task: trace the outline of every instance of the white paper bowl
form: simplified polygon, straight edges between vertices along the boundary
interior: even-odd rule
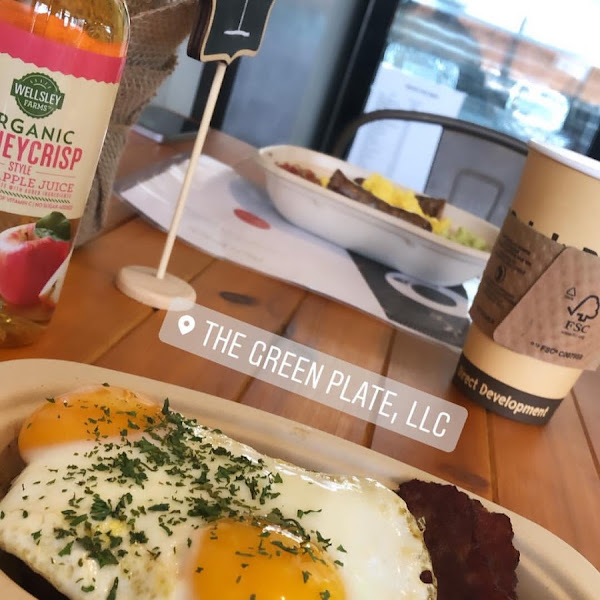
[[[444,286],[457,285],[481,275],[489,257],[489,252],[466,247],[395,217],[345,197],[340,194],[316,185],[279,167],[277,163],[288,162],[312,169],[317,176],[330,176],[338,167],[348,178],[367,177],[371,172],[341,160],[309,149],[286,145],[264,147],[260,151],[260,161],[266,171],[266,186],[271,199],[278,212],[291,223],[327,240],[426,282]],[[453,229],[462,226],[484,239],[491,249],[499,230],[494,225],[447,203],[443,216],[450,217]]]
[[[147,394],[159,402],[168,397],[172,408],[197,419],[203,424],[221,429],[224,433],[269,455],[318,471],[373,477],[394,490],[400,482],[416,478],[426,481],[443,481],[411,466],[344,439],[239,403],[227,401],[210,395],[137,376],[85,364],[54,360],[26,359],[0,363],[0,379],[3,383],[0,407],[0,497],[5,492],[11,480],[22,468],[16,446],[16,437],[23,421],[43,400],[88,384],[105,382]],[[521,554],[517,572],[519,580],[517,591],[520,600],[597,600],[600,587],[600,574],[594,566],[565,542],[540,526],[483,498],[470,493],[492,511],[505,513],[510,517],[515,534],[514,542]],[[45,600],[41,595],[36,599],[0,570],[0,597],[4,600]]]

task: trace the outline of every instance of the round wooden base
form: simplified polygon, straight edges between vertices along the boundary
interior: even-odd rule
[[[160,309],[171,309],[174,299],[181,299],[186,303],[193,304],[196,299],[196,292],[187,282],[166,272],[163,280],[156,277],[157,270],[149,267],[141,266],[125,266],[118,272],[115,283],[118,289],[128,296],[144,304]]]

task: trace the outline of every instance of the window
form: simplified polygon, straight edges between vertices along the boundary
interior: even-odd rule
[[[600,21],[600,0],[573,0],[565,11],[552,8],[543,0],[505,0],[501,6],[488,0],[438,1],[434,0],[400,3],[388,35],[383,63],[409,74],[427,79],[465,93],[465,99],[457,117],[500,130],[525,140],[535,138],[586,153],[600,122],[600,47],[597,43],[597,25]]]

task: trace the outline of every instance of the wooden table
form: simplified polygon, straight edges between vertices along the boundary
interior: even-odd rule
[[[177,384],[273,412],[353,441],[423,469],[515,511],[557,534],[600,568],[600,400],[598,394],[600,379],[597,373],[586,373],[546,427],[523,425],[489,413],[464,398],[449,384],[458,356],[455,351],[400,330],[349,307],[294,286],[213,257],[177,241],[168,270],[190,282],[198,293],[198,303],[236,318],[465,406],[470,414],[455,452],[445,453],[233,371],[160,342],[157,335],[165,314],[140,304],[121,294],[112,283],[120,266],[134,264],[157,266],[165,235],[115,201],[107,231],[74,253],[57,313],[44,337],[33,346],[12,350],[0,350],[0,360],[39,357],[84,362]],[[260,173],[251,159],[255,149],[223,134],[211,132],[206,147],[207,153],[231,165],[260,183]],[[186,146],[162,147],[132,133],[121,167],[121,176],[182,151]]]

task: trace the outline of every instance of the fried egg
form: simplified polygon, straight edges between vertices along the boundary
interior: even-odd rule
[[[372,479],[317,473],[268,456],[173,411],[131,391],[105,385],[86,388],[48,400],[23,423],[18,440],[20,454],[27,465],[0,503],[0,547],[20,558],[71,600],[398,600],[433,600],[436,595],[430,558],[416,522],[399,496]]]

